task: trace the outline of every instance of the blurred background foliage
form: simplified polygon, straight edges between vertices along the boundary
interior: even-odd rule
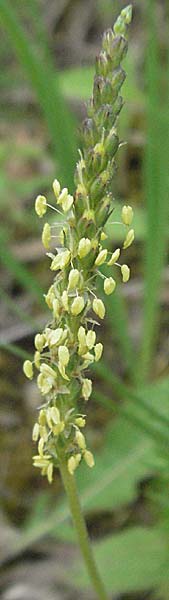
[[[102,332],[105,348],[103,361],[93,369],[94,388],[93,397],[88,408],[89,418],[88,437],[96,455],[96,466],[92,473],[82,466],[78,473],[78,483],[90,533],[96,548],[96,555],[109,591],[119,598],[152,599],[169,599],[169,574],[168,569],[169,547],[169,467],[168,448],[169,444],[168,289],[169,272],[167,266],[169,187],[168,161],[169,153],[169,43],[168,39],[169,11],[167,0],[135,0],[128,55],[125,64],[127,78],[123,88],[125,104],[119,123],[120,137],[128,142],[119,152],[117,173],[113,190],[117,220],[123,203],[132,204],[135,214],[136,242],[127,252],[127,261],[131,266],[132,275],[130,283],[118,289],[113,297],[107,297],[107,317]],[[0,60],[1,64],[0,137],[0,246],[1,268],[0,291],[1,312],[0,365],[1,382],[0,445],[2,464],[1,474],[2,598],[8,600],[8,588],[12,572],[4,567],[12,560],[20,577],[23,561],[43,551],[45,536],[50,536],[50,553],[57,544],[74,541],[74,535],[68,519],[68,507],[63,497],[59,475],[51,489],[31,467],[32,448],[31,431],[39,398],[35,383],[26,383],[22,371],[22,359],[32,354],[34,333],[46,323],[47,311],[43,296],[51,280],[47,261],[40,240],[41,225],[34,213],[34,200],[38,192],[52,197],[51,183],[56,176],[73,191],[73,173],[78,154],[79,138],[78,129],[85,112],[85,103],[91,94],[95,57],[99,49],[102,31],[113,24],[118,13],[127,3],[119,0],[35,0],[0,0]],[[64,572],[60,587],[61,598],[75,598],[75,584],[84,589],[88,582],[79,562],[72,574]],[[122,228],[108,226],[111,249],[122,241]],[[47,598],[52,599],[50,585],[46,574]],[[36,599],[36,571],[33,594]],[[69,581],[66,593],[64,588],[67,577]],[[44,581],[40,592],[43,600]],[[68,553],[72,558],[72,545]]]

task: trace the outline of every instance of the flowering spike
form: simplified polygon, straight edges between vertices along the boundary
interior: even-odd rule
[[[67,187],[62,188],[56,178],[53,183],[53,190],[55,198],[55,207],[48,204],[45,196],[38,195],[35,204],[35,210],[39,217],[43,217],[48,207],[53,209],[56,215],[61,214],[64,221],[55,236],[54,228],[59,226],[59,222],[52,225],[53,237],[57,237],[59,242],[55,251],[47,254],[51,260],[50,268],[54,276],[53,282],[45,296],[45,301],[52,315],[43,331],[35,336],[35,348],[34,363],[38,370],[37,385],[44,399],[43,406],[33,430],[33,439],[38,442],[38,453],[34,458],[34,465],[39,468],[51,484],[54,467],[59,467],[61,454],[65,459],[69,473],[72,475],[83,457],[89,468],[94,466],[93,454],[86,448],[86,440],[79,428],[85,427],[85,417],[80,414],[75,398],[87,402],[92,392],[92,381],[85,377],[85,371],[95,361],[99,361],[103,351],[102,342],[96,343],[95,321],[93,318],[93,327],[89,330],[89,315],[91,308],[100,319],[104,319],[105,309],[103,301],[96,297],[96,281],[99,267],[107,260],[107,247],[102,248],[102,242],[106,242],[108,236],[105,232],[106,224],[112,211],[112,184],[115,171],[115,161],[120,143],[117,130],[117,118],[123,106],[121,90],[125,75],[121,64],[127,52],[127,27],[131,19],[131,5],[121,11],[113,30],[109,29],[103,36],[102,47],[97,59],[92,98],[88,106],[87,115],[81,130],[81,140],[82,148],[75,172],[75,193],[71,195]],[[133,214],[131,206],[124,206],[121,213],[122,224],[127,227],[131,225]],[[111,295],[115,288],[114,272],[110,272],[110,276],[104,279],[104,292]],[[42,238],[45,249],[49,249],[51,234],[50,224],[44,223]],[[112,270],[117,268],[121,249],[117,248],[110,256],[107,263]],[[33,369],[31,361],[25,361],[23,369],[28,378],[33,378]],[[122,264],[121,271],[123,281],[127,283],[130,273],[129,266]],[[124,248],[129,246],[133,238],[133,229],[126,233]]]

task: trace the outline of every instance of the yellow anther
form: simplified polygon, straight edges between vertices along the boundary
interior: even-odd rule
[[[60,269],[62,269],[68,265],[70,261],[71,255],[70,251],[69,250],[65,250],[56,255],[52,261],[50,268],[50,269],[54,271]]]
[[[44,217],[42,216],[46,213],[47,207],[47,202],[45,196],[39,195],[38,195],[35,202],[35,210],[36,212],[39,217]]]
[[[80,258],[83,258],[90,252],[91,248],[91,242],[89,238],[82,238],[79,243],[78,248],[78,254]]]
[[[53,189],[56,199],[58,199],[60,192],[60,184],[58,180],[56,178],[53,182]]]
[[[105,241],[108,237],[108,235],[103,231],[102,230],[101,237],[101,241]]]
[[[104,290],[107,296],[108,295],[109,295],[114,292],[116,285],[116,284],[115,280],[111,277],[104,279]]]
[[[102,249],[99,253],[95,261],[95,265],[98,266],[102,265],[106,260],[107,256],[107,249]]]
[[[32,362],[30,360],[26,360],[23,365],[23,369],[24,373],[28,379],[32,379],[33,377],[33,369]]]
[[[40,410],[39,418],[38,421],[39,419],[39,423],[41,426],[45,426],[46,424],[46,411],[42,409],[43,410]]]
[[[94,348],[95,357],[95,361],[98,362],[100,359],[102,355],[103,351],[103,344],[100,342],[96,344]]]
[[[52,408],[51,406],[50,412],[51,418],[55,425],[58,425],[56,424],[60,423],[60,412],[58,408],[53,406]]]
[[[79,343],[83,346],[86,346],[86,335],[85,328],[82,326],[80,326],[78,330],[78,339]]]
[[[60,194],[59,195],[58,200],[58,204],[61,205],[62,205],[63,202],[67,199],[68,195],[68,190],[67,188],[63,188]]]
[[[49,484],[51,484],[53,480],[53,464],[50,462],[47,468],[47,477]]]
[[[68,470],[71,475],[73,475],[75,470],[77,466],[76,461],[74,456],[72,456],[68,459],[67,466]]]
[[[63,329],[62,328],[58,328],[54,330],[49,330],[46,335],[47,340],[49,348],[50,347],[52,347],[58,345],[62,337],[63,333]]]
[[[78,466],[80,462],[82,457],[80,453],[78,453],[73,457],[75,458],[76,466],[77,467]]]
[[[76,442],[78,445],[80,449],[85,450],[86,446],[86,443],[84,435],[80,432],[82,431],[77,430],[75,434],[75,438]]]
[[[36,334],[34,341],[35,347],[40,353],[43,349],[45,344],[45,338],[43,334]]]
[[[86,379],[83,380],[82,389],[82,395],[86,402],[88,400],[92,392],[92,382],[91,380],[86,378]]]
[[[53,301],[52,308],[53,306],[53,309],[54,317],[57,318],[59,317],[60,307],[60,305],[58,299],[55,298]]]
[[[111,266],[116,263],[120,256],[120,250],[118,247],[112,254],[111,258],[110,259],[107,264],[109,266]]]
[[[42,235],[42,242],[45,248],[45,249],[49,249],[50,248],[51,236],[51,228],[49,224],[47,223],[45,223],[43,228]]]
[[[78,284],[79,280],[80,273],[79,272],[77,269],[71,269],[70,273],[69,274],[69,278],[68,289],[70,290],[75,289]]]
[[[40,438],[38,445],[38,451],[40,456],[43,456],[44,443],[44,439],[42,438]]]
[[[128,282],[128,281],[130,277],[130,268],[125,264],[124,263],[121,267],[122,279],[124,283]]]
[[[39,423],[36,422],[34,425],[32,432],[32,439],[35,443],[36,441],[37,443],[39,436],[40,431],[39,433],[40,426],[39,428]]]
[[[105,307],[101,299],[95,298],[93,301],[93,309],[96,315],[97,315],[102,319],[104,319],[105,313]]]
[[[95,464],[94,457],[92,453],[88,450],[85,450],[84,455],[83,455],[86,463],[91,469]]]
[[[122,220],[124,224],[129,226],[131,223],[133,219],[133,211],[132,207],[128,205],[129,206],[124,205],[122,209],[121,216],[122,216]]]
[[[72,195],[68,194],[68,195],[62,202],[62,206],[63,210],[65,213],[69,211],[73,204],[73,202],[74,200]]]
[[[54,287],[55,286],[51,285],[46,295],[45,296],[45,300],[49,308],[52,309],[53,307],[53,302],[55,298]]]
[[[70,380],[68,376],[65,371],[65,366],[61,363],[59,361],[58,365],[58,369],[63,378],[64,379],[68,381]]]
[[[85,304],[84,298],[81,296],[77,296],[73,301],[72,305],[71,306],[71,311],[72,315],[76,316],[80,314],[84,308]]]
[[[36,351],[34,355],[34,363],[37,369],[41,368],[40,367],[40,357],[41,359],[40,352],[38,351]]]
[[[92,349],[95,343],[96,339],[96,335],[95,331],[91,330],[89,330],[86,336],[86,344],[90,351]]]
[[[66,346],[62,345],[58,347],[58,355],[60,364],[64,366],[64,367],[68,365],[70,357],[68,348]]]
[[[126,249],[131,245],[134,240],[134,229],[130,229],[127,234],[123,244],[123,248]]]

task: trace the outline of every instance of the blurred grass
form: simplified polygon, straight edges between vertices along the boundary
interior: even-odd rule
[[[54,156],[59,172],[62,183],[66,183],[72,189],[74,165],[76,156],[75,120],[66,105],[60,89],[59,80],[55,71],[55,84],[54,81],[54,69],[48,54],[45,58],[45,62],[38,54],[34,46],[30,41],[20,22],[19,16],[14,4],[11,4],[10,0],[1,0],[0,5],[0,22],[7,31],[10,40],[18,58],[22,65],[37,95],[39,105],[45,117],[52,143]]]
[[[141,353],[136,371],[136,379],[141,381],[149,376],[152,370],[152,362],[154,358],[159,331],[160,309],[160,294],[162,283],[162,273],[166,258],[169,218],[169,177],[168,168],[169,146],[169,47],[167,52],[164,82],[164,73],[161,67],[160,52],[157,22],[157,6],[148,0],[146,4],[145,13],[148,39],[146,52],[145,73],[146,95],[147,141],[145,150],[143,180],[147,225],[147,233],[145,249],[144,272],[144,279],[145,291],[144,296],[143,319]]]

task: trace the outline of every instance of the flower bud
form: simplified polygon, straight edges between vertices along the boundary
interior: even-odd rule
[[[35,210],[37,214],[39,217],[43,217],[43,216],[46,212],[47,208],[47,204],[45,196],[40,195],[38,196],[37,197],[35,203]]]
[[[80,258],[83,258],[90,252],[91,248],[91,242],[89,238],[82,238],[79,243],[78,248],[78,254]]]
[[[104,290],[107,295],[110,295],[115,290],[116,284],[115,280],[111,277],[104,279]]]
[[[128,6],[124,8],[121,12],[121,15],[127,25],[129,25],[131,23],[132,15],[132,5],[128,5]]]
[[[115,97],[117,96],[122,85],[126,77],[126,73],[125,72],[120,65],[118,68],[113,71],[111,82],[113,92],[113,96]]]
[[[78,443],[79,449],[80,447],[83,451],[86,447],[86,443],[84,435],[78,430],[77,430],[75,434],[75,438],[77,445]]]
[[[86,344],[90,351],[92,349],[95,343],[96,339],[96,335],[95,331],[91,330],[89,330],[86,336]]]
[[[86,378],[86,379],[83,380],[82,389],[82,395],[85,400],[85,401],[89,401],[88,400],[92,392],[92,382],[91,380]]]
[[[34,341],[35,345],[35,347],[40,353],[43,349],[45,344],[45,338],[43,334],[36,334]]]
[[[101,51],[96,59],[96,73],[97,75],[101,75],[105,77],[107,74],[109,67],[109,63],[106,52],[102,51]]]
[[[72,305],[71,306],[71,313],[75,316],[79,315],[82,311],[84,309],[85,303],[84,298],[80,296],[77,296],[73,301]]]
[[[67,366],[68,363],[70,358],[68,347],[60,345],[62,346],[59,346],[58,351],[58,355],[60,364],[64,365],[62,366]]]
[[[128,232],[123,244],[123,248],[126,249],[131,245],[134,239],[134,229],[130,229]]]
[[[112,254],[111,258],[110,259],[107,264],[109,266],[111,266],[116,263],[119,258],[120,254],[120,250],[118,247]]]
[[[90,451],[86,450],[85,450],[84,454],[84,458],[87,465],[91,468],[95,465],[95,463],[93,455]]]
[[[96,344],[94,348],[95,357],[95,361],[98,362],[100,359],[102,355],[103,351],[103,344],[100,342]]]
[[[101,299],[95,298],[93,302],[93,309],[96,314],[97,315],[102,319],[104,319],[105,313],[105,307]]]
[[[60,184],[58,180],[56,178],[53,182],[53,189],[56,199],[58,199],[60,192]]]
[[[133,211],[132,207],[128,205],[129,206],[124,205],[122,209],[121,216],[122,216],[122,220],[125,225],[130,225],[133,219]]]
[[[28,379],[32,379],[33,377],[33,369],[32,362],[30,360],[26,360],[23,365],[23,371],[24,373]]]
[[[95,261],[95,265],[98,266],[102,265],[105,261],[107,257],[107,249],[102,249],[99,253]]]
[[[121,267],[122,279],[124,283],[128,282],[128,281],[130,277],[130,268],[125,264],[124,263]]]
[[[72,269],[69,274],[69,278],[68,289],[70,290],[75,289],[78,284],[79,280],[80,273],[79,272],[77,269]]]
[[[48,249],[49,249],[51,240],[51,228],[49,224],[47,223],[45,223],[43,228],[42,237],[42,242],[45,248]]]

